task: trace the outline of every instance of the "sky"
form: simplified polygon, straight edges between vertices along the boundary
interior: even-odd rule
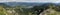
[[[0,2],[49,2],[56,3],[60,3],[60,0],[0,0]]]

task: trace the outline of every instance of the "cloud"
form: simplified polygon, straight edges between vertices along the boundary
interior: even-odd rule
[[[60,0],[0,0],[0,2],[48,2],[59,3],[60,1]]]

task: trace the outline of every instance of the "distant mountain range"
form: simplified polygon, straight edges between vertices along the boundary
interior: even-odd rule
[[[8,2],[5,4],[10,5],[25,5],[28,6],[37,5],[41,4],[40,5],[44,3],[32,3],[20,2]]]
[[[12,7],[19,6],[23,6],[27,8],[32,8],[34,6],[48,6],[48,4],[54,4],[56,6],[60,6],[60,3],[33,3],[21,2],[7,2],[3,3],[0,3],[0,5],[3,4],[4,4],[4,7]]]
[[[35,5],[39,6],[45,4],[50,4],[48,3],[34,3],[22,2],[6,2],[4,3],[10,6],[17,6],[15,5],[22,6],[37,6]],[[60,3],[51,3],[57,6],[59,6],[60,4]]]

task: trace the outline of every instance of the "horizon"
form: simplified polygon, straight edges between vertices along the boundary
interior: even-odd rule
[[[36,3],[34,2],[39,3],[60,3],[60,0],[0,0],[0,3],[9,2],[25,2],[34,3],[32,2]]]

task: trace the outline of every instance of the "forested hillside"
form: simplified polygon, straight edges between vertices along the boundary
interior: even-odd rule
[[[21,5],[17,4],[13,6],[12,5],[8,5],[4,3],[0,3],[0,15],[60,15],[60,6],[53,3],[48,3],[40,4],[42,3],[38,4],[40,3],[36,4],[37,3],[33,4],[31,3],[28,5],[24,3]],[[28,6],[25,6],[26,5]]]

